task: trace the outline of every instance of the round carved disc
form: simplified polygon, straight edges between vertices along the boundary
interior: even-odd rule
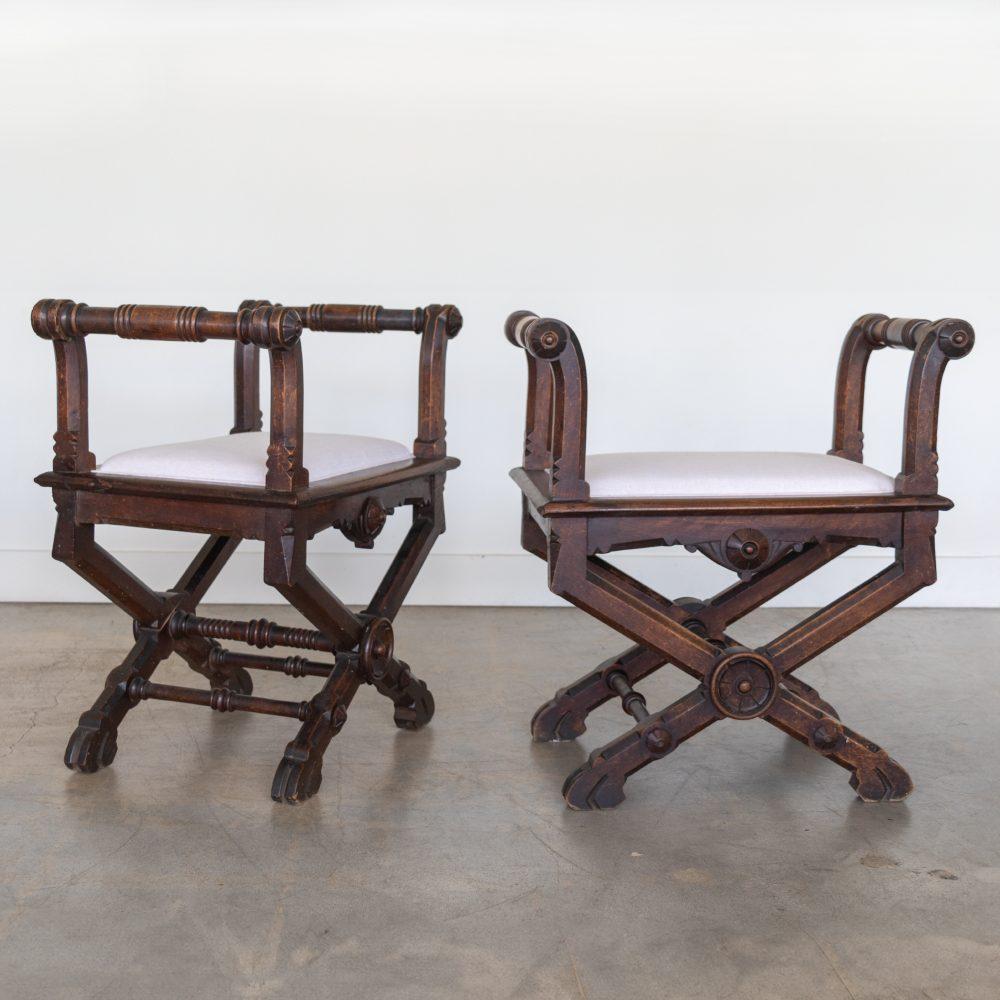
[[[725,555],[733,567],[740,570],[749,570],[759,567],[766,562],[770,549],[770,545],[766,536],[754,529],[740,529],[729,536],[725,544]]]
[[[365,502],[362,508],[359,520],[361,528],[365,534],[374,537],[381,531],[386,521],[386,511],[376,498],[370,497]]]
[[[724,655],[713,668],[710,674],[708,688],[712,702],[724,715],[736,719],[751,719],[764,714],[774,701],[778,690],[778,681],[774,668],[764,656],[746,651],[740,650]]]
[[[364,548],[371,548],[374,540],[380,533],[387,519],[387,512],[376,498],[370,497],[365,500],[355,519],[339,523],[341,530],[346,537],[354,542],[356,546]]]
[[[394,645],[393,629],[390,621],[385,618],[377,618],[370,621],[362,639],[359,650],[361,667],[370,676],[379,677],[384,673],[387,661],[392,657]]]

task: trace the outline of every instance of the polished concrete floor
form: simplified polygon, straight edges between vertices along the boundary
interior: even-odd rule
[[[720,724],[629,780],[626,803],[609,813],[572,813],[562,806],[561,781],[593,749],[625,729],[625,718],[614,704],[599,709],[579,744],[533,745],[526,731],[533,709],[558,687],[627,643],[573,609],[412,609],[397,621],[397,649],[436,693],[438,715],[416,735],[395,730],[388,701],[364,688],[327,755],[323,788],[301,807],[275,806],[268,797],[272,772],[297,723],[158,702],[139,705],[123,724],[114,766],[94,776],[70,774],[61,763],[64,741],[131,640],[127,622],[108,606],[0,607],[5,652],[0,677],[0,996],[14,1000],[193,998],[618,998],[818,1000],[995,1000],[1000,994],[1000,611],[904,610],[888,614],[802,670],[853,727],[882,744],[911,772],[918,790],[903,805],[867,806],[854,799],[846,773],[760,721]],[[789,610],[764,610],[732,630],[747,644],[762,643],[800,616]],[[682,694],[693,682],[669,668],[643,685],[652,707]],[[257,674],[258,692],[303,698],[318,682]],[[174,658],[156,676],[177,683],[201,681]],[[262,609],[218,608],[219,614],[254,616]]]

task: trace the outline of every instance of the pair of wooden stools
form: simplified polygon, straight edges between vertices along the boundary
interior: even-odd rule
[[[445,451],[445,348],[462,327],[461,313],[448,304],[406,310],[337,305],[289,307],[247,300],[234,312],[162,306],[91,307],[66,300],[42,300],[31,313],[34,332],[53,342],[57,363],[58,415],[53,467],[35,481],[52,489],[58,515],[53,552],[132,618],[135,644],[71,736],[64,760],[73,771],[92,772],[113,762],[123,717],[142,700],[155,699],[296,718],[302,725],[278,765],[272,788],[275,801],[302,802],[320,787],[324,750],[345,723],[349,704],[363,683],[392,700],[397,727],[417,730],[434,715],[432,694],[394,652],[392,622],[444,525],[443,491],[446,474],[460,463]],[[849,770],[857,795],[867,801],[900,800],[913,789],[909,776],[883,749],[842,724],[836,711],[794,673],[803,664],[935,579],[934,533],[939,512],[953,505],[938,493],[936,440],[939,393],[945,364],[970,352],[975,337],[968,323],[863,316],[849,330],[837,375],[833,446],[827,454],[658,452],[586,455],[587,380],[581,345],[567,324],[520,311],[507,319],[506,336],[528,359],[528,399],[523,464],[512,473],[523,494],[522,545],[548,563],[550,588],[636,643],[561,690],[535,714],[530,728],[536,740],[572,739],[584,732],[587,714],[615,696],[636,725],[592,755],[563,786],[567,804],[579,810],[617,805],[628,777],[719,719],[763,719]],[[97,466],[88,439],[86,337],[97,334],[158,341],[235,341],[235,417],[230,435],[121,453]],[[304,329],[334,332],[411,331],[421,336],[417,436],[412,447],[379,438],[304,432],[301,336]],[[889,547],[896,553],[892,565],[760,648],[748,649],[727,633],[729,625],[858,544]],[[306,542],[323,529],[337,528],[358,547],[370,548],[390,513],[412,507],[413,525],[370,602],[360,614],[350,610],[307,568]],[[905,415],[902,470],[894,479],[862,463],[862,415],[866,367],[872,352],[888,346],[912,351]],[[263,576],[314,628],[199,617],[196,607],[242,539],[264,540]],[[738,574],[740,581],[709,600],[668,600],[600,558],[603,553],[653,545],[685,545]],[[149,588],[94,541],[97,523],[199,532],[210,536],[176,584],[164,593]],[[698,681],[690,694],[652,714],[635,684],[669,662]],[[307,702],[254,697],[250,669],[323,678],[321,690]],[[160,684],[150,679],[159,663],[175,652],[208,681],[207,689]],[[271,376],[270,430],[263,433],[259,397],[259,350],[268,351]],[[224,649],[218,640],[323,653],[328,659],[242,653]]]

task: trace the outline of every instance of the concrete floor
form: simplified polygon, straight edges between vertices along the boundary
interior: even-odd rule
[[[598,710],[580,744],[533,745],[526,732],[532,711],[558,687],[627,643],[575,610],[413,609],[397,624],[397,649],[436,693],[437,715],[428,729],[415,734],[395,730],[388,701],[365,688],[326,757],[324,785],[315,800],[296,808],[271,804],[270,778],[295,722],[155,702],[138,706],[124,722],[114,766],[94,776],[72,775],[60,763],[66,738],[131,640],[124,617],[107,606],[6,606],[0,610],[6,652],[0,678],[0,995],[11,1000],[78,998],[504,998],[694,998],[995,1000],[1000,994],[999,611],[891,612],[802,671],[838,707],[848,724],[882,744],[912,773],[918,789],[904,805],[866,806],[855,800],[845,772],[760,722],[719,724],[628,782],[626,803],[606,813],[571,813],[559,797],[562,780],[594,748],[625,729],[625,718],[614,704]],[[801,615],[787,610],[764,610],[733,631],[751,646],[767,640]],[[688,690],[691,680],[670,669],[643,684],[652,708]],[[303,697],[319,682],[256,674],[259,693]],[[176,683],[201,682],[174,658],[156,676]],[[251,618],[262,609],[217,608],[220,614]]]

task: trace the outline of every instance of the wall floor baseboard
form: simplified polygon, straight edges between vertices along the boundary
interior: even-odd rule
[[[474,555],[432,553],[411,594],[410,604],[454,606],[558,606],[564,603],[546,589],[544,564],[528,554]],[[0,602],[93,602],[97,595],[86,583],[43,551],[0,551]],[[904,604],[914,607],[1000,607],[1000,556],[974,557],[938,556],[938,583],[921,591]],[[688,595],[707,596],[728,586],[736,577],[702,557],[688,554],[645,553],[613,556],[613,562],[661,592],[676,597]],[[310,566],[349,604],[367,602],[392,557],[387,553],[310,553]],[[886,565],[887,555],[846,555],[780,596],[771,606],[796,607],[823,605]],[[278,595],[260,581],[261,551],[247,548],[236,553],[208,595],[208,603],[281,604]],[[166,551],[115,552],[116,556],[152,586],[170,587],[194,552],[190,552]]]

